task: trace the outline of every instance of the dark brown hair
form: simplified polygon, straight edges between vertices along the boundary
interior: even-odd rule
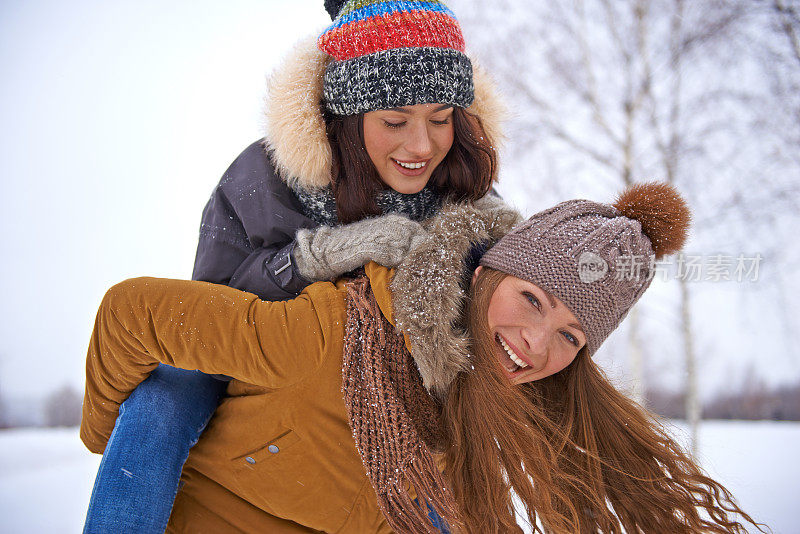
[[[516,386],[506,379],[497,364],[486,312],[493,292],[507,274],[484,268],[473,285],[466,319],[473,345],[473,371],[460,374],[450,388],[442,416],[448,436],[445,473],[462,514],[455,526],[467,532],[521,532],[514,515],[512,490],[519,496],[525,515],[535,532],[595,533],[648,532],[692,533],[699,532],[747,532],[739,519],[760,527],[737,505],[728,490],[706,475],[669,435],[654,416],[616,390],[583,349],[564,371],[538,381]]]
[[[328,139],[332,150],[332,188],[336,203],[338,219],[342,223],[354,222],[363,218],[381,214],[376,202],[377,194],[385,187],[365,148],[363,124],[363,114],[348,116],[335,115],[325,112]],[[488,193],[497,174],[497,156],[494,148],[489,142],[479,118],[459,107],[455,107],[452,115],[454,135],[453,145],[442,162],[433,172],[429,183],[446,199],[455,201],[476,200]]]

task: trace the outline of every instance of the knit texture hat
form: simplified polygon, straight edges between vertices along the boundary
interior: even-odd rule
[[[634,186],[624,191],[613,205],[581,200],[568,201],[533,216],[504,237],[482,257],[481,264],[531,282],[560,299],[577,318],[587,338],[587,350],[591,356],[613,330],[617,327],[650,284],[654,274],[654,261],[681,249],[687,237],[690,215],[687,204],[674,187],[663,183],[648,183]]]
[[[464,39],[459,25],[453,13],[438,0],[424,1],[349,0],[344,2],[333,23],[319,38],[318,47],[334,58],[326,69],[324,79],[324,101],[328,110],[339,115],[353,115],[375,110],[429,103],[448,104],[466,108],[473,102],[474,94],[472,64],[464,52]],[[330,12],[337,7],[335,2],[326,2],[326,8]]]

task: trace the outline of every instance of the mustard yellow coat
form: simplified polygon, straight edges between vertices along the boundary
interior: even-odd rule
[[[101,454],[112,431],[120,404],[159,362],[179,367],[233,376],[228,392],[186,463],[167,532],[359,532],[391,532],[380,511],[351,434],[341,390],[343,342],[346,312],[344,283],[319,282],[308,287],[298,298],[287,302],[263,302],[254,295],[214,284],[140,277],[118,284],[107,292],[99,311],[87,359],[87,382],[80,437],[91,451]],[[389,288],[390,270],[371,263],[366,270],[382,312],[392,321]]]
[[[87,357],[87,378],[80,437],[92,452],[102,453],[114,427],[120,405],[159,363],[233,377],[225,397],[187,462],[167,532],[390,533],[353,441],[341,390],[346,301],[344,282],[311,284],[296,300],[271,303],[229,287],[200,282],[139,278],[116,285],[108,291],[100,306]],[[487,198],[475,203],[445,207],[426,227],[429,235],[394,272],[371,262],[365,269],[382,314],[405,334],[406,343],[428,391],[442,395],[458,372],[468,368],[468,340],[456,325],[465,297],[461,284],[472,243],[493,243],[519,221],[520,215]]]

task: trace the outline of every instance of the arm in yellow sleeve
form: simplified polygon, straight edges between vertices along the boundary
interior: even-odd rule
[[[271,302],[259,300],[257,296],[224,286],[202,282],[151,278],[136,278],[117,284],[106,293],[98,312],[87,355],[86,386],[80,436],[92,452],[102,452],[117,417],[119,406],[160,362],[184,369],[197,369],[208,374],[224,374],[246,382],[271,388],[280,388],[293,384],[314,371],[330,351],[341,353],[345,311],[343,294],[330,283],[316,283],[292,301]]]

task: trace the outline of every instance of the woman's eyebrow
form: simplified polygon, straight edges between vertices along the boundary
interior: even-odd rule
[[[547,298],[550,304],[551,308],[557,308],[557,303],[554,296],[550,293],[542,288],[540,288]],[[584,331],[579,324],[575,323],[569,323],[568,326],[575,328],[585,335]]]
[[[576,328],[578,330],[585,335],[585,333],[579,324],[575,323],[569,323],[568,326]]]
[[[550,304],[550,307],[554,309],[558,306],[555,299],[553,295],[544,289],[540,288],[541,290],[546,296]]]

